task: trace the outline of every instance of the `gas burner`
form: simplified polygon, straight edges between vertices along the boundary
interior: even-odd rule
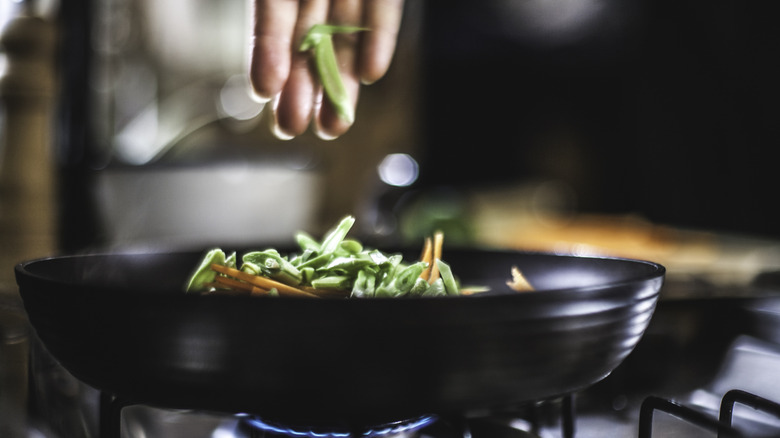
[[[122,436],[197,436],[243,438],[468,438],[472,437],[509,438],[525,438],[547,436],[574,437],[574,393],[558,399],[528,404],[496,412],[473,415],[452,414],[448,415],[430,414],[404,420],[367,426],[363,424],[351,424],[347,421],[315,424],[274,419],[256,414],[174,409],[155,407],[141,403],[135,403],[103,393],[100,397],[100,438],[118,438]],[[556,427],[560,429],[560,435],[552,432]]]
[[[317,427],[303,427],[280,424],[264,420],[260,417],[246,414],[240,414],[242,424],[254,430],[279,436],[298,438],[387,438],[401,436],[413,433],[428,426],[437,420],[437,416],[427,415],[412,419],[394,422],[356,430],[340,427],[325,428]]]

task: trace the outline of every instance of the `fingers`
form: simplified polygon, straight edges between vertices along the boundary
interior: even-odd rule
[[[302,134],[312,120],[315,133],[323,139],[337,138],[350,128],[350,122],[340,118],[323,93],[309,58],[311,54],[299,52],[298,48],[304,36],[314,24],[322,23],[363,26],[370,29],[360,34],[337,34],[332,37],[341,76],[354,108],[357,102],[361,82],[370,84],[381,78],[389,67],[395,48],[403,7],[403,0],[255,0],[254,42],[250,66],[250,76],[256,95],[263,100],[273,99],[273,131],[279,138],[289,138]]]
[[[366,0],[364,7],[364,25],[368,29],[363,36],[359,57],[360,61],[359,72],[361,81],[366,84],[370,84],[380,79],[387,71],[391,62],[396,46],[399,29],[403,12],[404,0]]]
[[[256,95],[262,100],[269,100],[281,91],[289,75],[291,59],[291,42],[296,24],[298,12],[298,0],[255,0],[255,22],[253,32],[253,44],[250,63],[250,78]]]
[[[305,35],[314,24],[325,22],[328,12],[329,0],[301,0],[297,18],[292,38],[291,55],[291,64],[289,75],[275,104],[274,117],[274,133],[281,138],[290,138],[301,134],[306,130],[314,112],[314,107],[317,94],[321,92],[311,67],[308,53],[300,52],[298,48]]]

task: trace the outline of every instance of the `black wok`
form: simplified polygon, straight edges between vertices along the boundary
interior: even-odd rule
[[[335,420],[365,423],[391,421],[429,413],[461,413],[556,397],[582,389],[606,377],[632,351],[651,319],[665,272],[664,267],[650,262],[501,251],[448,249],[444,257],[464,284],[490,284],[496,291],[478,296],[396,299],[350,299],[266,298],[183,294],[182,286],[202,253],[162,253],[65,256],[26,262],[16,266],[17,281],[31,324],[48,350],[75,377],[96,388],[134,402],[163,407],[256,413],[272,418],[321,423]],[[527,293],[501,292],[513,266],[518,266],[539,291]]]

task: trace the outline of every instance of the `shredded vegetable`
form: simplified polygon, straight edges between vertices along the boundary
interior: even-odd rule
[[[351,216],[346,216],[319,241],[302,231],[294,235],[301,252],[290,255],[282,255],[274,248],[244,253],[239,267],[236,252],[227,256],[222,249],[216,248],[207,251],[186,285],[186,292],[218,292],[276,296],[363,298],[428,297],[469,294],[485,290],[481,288],[467,289],[462,288],[448,264],[442,261],[443,234],[439,233],[425,240],[419,261],[405,262],[400,254],[389,254],[376,249],[366,248],[357,240],[346,238],[356,220]]]

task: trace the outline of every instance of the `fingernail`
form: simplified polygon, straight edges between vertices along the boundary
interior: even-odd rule
[[[320,120],[316,116],[312,125],[312,130],[315,135],[321,140],[330,141],[335,140],[339,136],[327,133],[323,128]]]
[[[271,130],[272,134],[278,139],[287,141],[292,139],[296,136],[290,134],[286,132],[279,126],[277,114],[277,110],[279,103],[279,93],[277,96],[272,99],[272,105]]]
[[[319,126],[316,126],[314,130],[315,135],[320,139],[326,141],[330,141],[334,140],[338,138],[338,136],[334,135],[328,134],[322,130]]]
[[[265,104],[271,101],[271,97],[267,97],[260,94],[255,90],[253,88],[251,92],[250,91],[250,96],[252,100],[256,102],[261,104]]]
[[[272,100],[273,95],[268,95],[259,91],[257,87],[255,82],[250,79],[250,86],[248,87],[250,91],[249,93],[252,99],[260,103],[264,104]]]

